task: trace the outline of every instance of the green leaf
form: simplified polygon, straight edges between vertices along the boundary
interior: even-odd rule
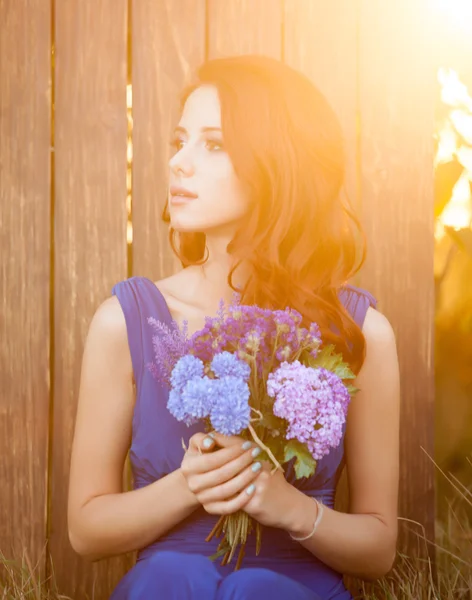
[[[316,357],[317,358],[309,357],[307,364],[312,367],[322,367],[334,373],[343,380],[351,379],[355,379],[355,376],[350,367],[343,359],[342,354],[336,351],[335,345],[330,344],[322,348]]]
[[[263,412],[263,417],[261,421],[260,420],[260,425],[266,429],[272,430],[285,431],[286,427],[286,423],[285,419],[283,419],[274,415],[269,412]]]
[[[359,388],[357,388],[354,386],[350,384],[345,384],[347,390],[351,397],[352,397],[360,391]]]
[[[312,456],[306,446],[297,440],[289,440],[285,447],[285,451],[284,458],[285,462],[290,461],[293,457],[297,458],[294,464],[295,473],[297,479],[304,477],[309,477],[314,474],[317,462]]]

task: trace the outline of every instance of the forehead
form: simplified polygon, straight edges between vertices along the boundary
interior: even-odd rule
[[[220,103],[217,90],[214,86],[206,85],[199,87],[192,92],[186,100],[179,124],[186,129],[204,127],[221,127],[221,118]]]

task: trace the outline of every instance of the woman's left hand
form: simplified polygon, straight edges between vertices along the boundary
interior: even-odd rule
[[[261,461],[262,466],[261,471],[254,483],[255,488],[243,510],[249,515],[263,525],[285,529],[291,529],[291,516],[300,498],[301,492],[287,482],[282,471],[278,468],[275,472],[273,462]],[[225,436],[214,432],[212,436],[218,446],[225,447],[236,443],[241,444],[246,440],[237,436]]]

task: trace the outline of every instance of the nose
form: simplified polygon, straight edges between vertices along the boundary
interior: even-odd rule
[[[184,146],[174,154],[169,161],[169,166],[174,175],[179,176],[183,176],[187,177],[191,176],[194,172],[194,168],[193,161],[191,157],[188,146]]]

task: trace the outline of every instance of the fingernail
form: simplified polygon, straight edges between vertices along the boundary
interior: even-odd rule
[[[248,441],[247,441],[243,443],[242,448],[243,450],[247,450],[251,448],[252,446],[252,442]]]
[[[246,489],[246,493],[249,495],[251,495],[255,490],[255,486],[256,485],[252,484]]]
[[[251,454],[255,459],[261,452],[261,448],[259,447],[255,447]]]
[[[208,434],[209,436],[210,437],[214,439],[215,437],[215,433],[212,432]]]
[[[213,441],[212,439],[207,437],[203,441],[203,445],[205,448],[209,448],[213,443]]]
[[[255,472],[259,471],[262,465],[261,466],[261,462],[257,462],[253,464],[251,468],[253,472]]]

